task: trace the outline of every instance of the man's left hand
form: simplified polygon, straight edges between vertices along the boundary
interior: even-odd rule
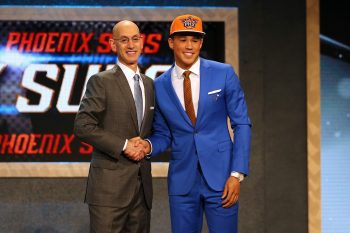
[[[138,147],[137,145],[139,140],[141,140],[141,138],[140,137],[136,137],[134,138],[128,139],[128,141],[125,151],[124,149],[124,154],[130,159],[135,161],[139,161],[145,157],[145,153],[142,147],[140,146]]]
[[[222,197],[222,207],[224,208],[228,208],[235,204],[238,200],[240,191],[240,184],[239,179],[233,176],[230,176],[227,180],[225,186]]]

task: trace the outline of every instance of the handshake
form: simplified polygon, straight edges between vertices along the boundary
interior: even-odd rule
[[[149,142],[140,138],[141,137],[133,137],[135,138],[128,139],[128,140],[124,153],[128,158],[135,161],[139,161],[145,157],[145,156],[151,152],[151,146]]]

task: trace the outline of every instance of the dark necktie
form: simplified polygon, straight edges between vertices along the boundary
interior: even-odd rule
[[[134,79],[134,97],[137,114],[138,126],[140,130],[141,126],[141,125],[143,117],[143,106],[142,93],[139,81],[140,77],[138,74],[135,74]]]
[[[184,77],[183,87],[184,93],[184,97],[185,109],[187,114],[192,122],[193,125],[197,124],[196,123],[196,119],[193,102],[192,98],[191,81],[189,77],[191,72],[190,71],[186,71],[183,73]]]

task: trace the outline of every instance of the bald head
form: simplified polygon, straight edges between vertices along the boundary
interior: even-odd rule
[[[117,23],[113,28],[113,37],[109,40],[112,51],[118,55],[118,61],[123,64],[127,66],[136,72],[138,59],[142,51],[143,47],[143,43],[138,26],[133,22],[128,20],[124,20]]]
[[[137,33],[139,33],[139,29],[137,25],[133,22],[128,20],[124,20],[119,22],[113,27],[113,36],[118,38],[123,31],[127,30],[131,30]]]

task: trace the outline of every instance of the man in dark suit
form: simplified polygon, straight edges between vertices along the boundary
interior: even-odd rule
[[[148,233],[150,229],[150,213],[152,202],[152,182],[150,161],[143,159],[143,152],[134,146],[136,137],[147,137],[151,131],[153,116],[154,102],[153,83],[151,79],[140,73],[137,62],[143,47],[143,43],[137,24],[126,20],[118,23],[113,27],[113,38],[109,40],[111,48],[118,56],[118,63],[113,69],[98,73],[90,78],[87,85],[86,91],[75,119],[74,132],[77,137],[94,147],[88,178],[85,202],[89,204],[90,222],[90,233]]]
[[[231,65],[208,60],[199,57],[204,35],[201,18],[193,15],[180,15],[173,20],[170,30],[169,46],[174,52],[175,63],[170,69],[154,81],[155,88],[156,104],[152,136],[148,138],[148,143],[141,141],[146,153],[150,153],[154,156],[170,147],[172,150],[169,164],[168,181],[168,188],[172,229],[172,233],[201,233],[203,213],[205,213],[210,233],[237,233],[238,200],[240,191],[240,183],[249,172],[249,162],[251,125],[248,115],[244,94],[239,81]],[[233,143],[230,137],[227,121],[228,116],[234,133]]]

